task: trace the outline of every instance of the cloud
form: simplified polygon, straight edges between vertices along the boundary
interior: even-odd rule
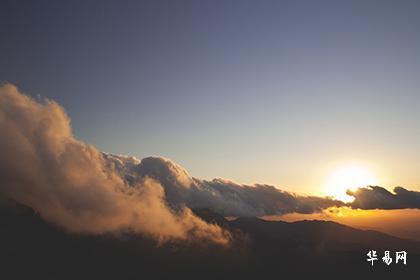
[[[183,204],[193,208],[208,208],[226,216],[256,216],[275,215],[295,212],[300,213],[311,213],[321,211],[326,208],[334,206],[343,206],[345,203],[333,199],[313,196],[302,196],[277,189],[273,186],[260,184],[254,185],[241,185],[231,181],[222,179],[216,179],[209,181],[191,177],[185,169],[168,159],[160,157],[150,157],[142,159],[138,164],[123,164],[127,161],[127,157],[112,155],[107,155],[107,159],[114,164],[119,171],[121,176],[132,183],[145,177],[152,178],[158,181],[164,187],[168,203],[176,208]]]
[[[150,236],[160,240],[177,239],[203,239],[221,243],[228,243],[228,234],[217,226],[206,223],[192,214],[191,210],[185,207],[174,209],[168,207],[165,197],[165,191],[159,182],[146,176],[138,177],[131,181],[128,172],[125,177],[121,177],[122,168],[130,169],[135,167],[137,163],[134,158],[120,158],[118,163],[115,157],[112,162],[93,146],[84,143],[73,136],[69,119],[63,108],[53,101],[47,100],[40,102],[20,93],[13,85],[7,84],[0,88],[0,197],[10,199],[33,208],[46,220],[72,232],[91,233],[99,233],[119,231],[132,231]]]
[[[227,216],[255,216],[278,215],[289,213],[314,213],[333,206],[344,206],[343,202],[326,197],[304,196],[280,190],[273,186],[260,184],[254,185],[242,185],[225,179],[203,180],[192,177],[185,169],[168,159],[161,157],[149,157],[141,160],[128,156],[106,154],[74,137],[71,129],[70,120],[62,107],[50,100],[37,101],[21,93],[13,85],[7,84],[0,88],[0,191],[0,197],[11,199],[28,206],[39,212],[44,219],[72,232],[100,233],[127,230],[155,237],[160,240],[174,239],[206,239],[221,243],[227,242],[230,235],[217,226],[206,223],[192,214],[191,208],[207,208]]]
[[[248,185],[240,185],[236,183],[220,179],[216,179],[211,181],[197,181],[194,203],[202,203],[212,205],[216,210],[227,215],[236,216],[259,216],[283,214],[292,212],[305,213],[310,213],[320,211],[325,208],[333,206],[339,206],[344,203],[330,198],[326,198],[311,196],[302,196],[277,189],[273,186],[257,184],[252,186]]]
[[[366,209],[403,209],[407,208],[420,209],[420,192],[408,190],[402,187],[394,187],[394,193],[389,192],[389,191],[382,187],[376,186],[370,186],[366,188],[360,188],[355,191],[348,191],[347,193],[356,199],[349,205],[353,208]]]

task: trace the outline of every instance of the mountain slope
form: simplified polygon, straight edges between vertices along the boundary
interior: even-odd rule
[[[331,222],[317,221],[305,221],[292,223],[267,221],[256,218],[240,218],[232,221],[228,221],[216,213],[203,209],[195,209],[195,213],[207,221],[217,223],[231,231],[233,240],[230,247],[224,247],[211,244],[199,244],[188,242],[172,242],[158,245],[150,239],[126,233],[118,235],[75,235],[66,233],[44,221],[29,208],[19,206],[11,208],[0,207],[0,218],[2,225],[0,229],[0,279],[184,279],[212,279],[216,278],[253,279],[272,275],[293,277],[322,275],[326,278],[334,278],[339,275],[365,275],[371,279],[398,274],[399,279],[409,279],[418,274],[420,243],[413,241],[396,238],[379,232],[359,230]],[[388,267],[379,260],[372,268],[366,260],[367,250],[377,250],[381,258],[383,250],[408,250],[408,263],[406,267],[394,264]]]

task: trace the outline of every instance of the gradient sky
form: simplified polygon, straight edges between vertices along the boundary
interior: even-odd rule
[[[390,188],[399,184],[411,189],[420,189],[420,1],[244,1],[0,1],[0,80],[13,83],[29,95],[52,98],[64,107],[72,119],[74,131],[77,136],[105,151],[138,156],[161,155],[172,159],[186,168],[192,175],[203,178],[223,177],[244,183],[268,183],[299,192],[317,192],[336,165],[356,162],[368,166],[377,175],[382,186]]]

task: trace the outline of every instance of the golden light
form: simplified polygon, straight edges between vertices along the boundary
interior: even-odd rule
[[[346,194],[347,189],[354,190],[360,187],[365,187],[369,185],[378,185],[378,181],[372,172],[367,168],[362,166],[354,165],[340,167],[334,170],[327,180],[326,187],[326,191],[327,195],[328,195],[345,202],[351,202],[354,198]]]

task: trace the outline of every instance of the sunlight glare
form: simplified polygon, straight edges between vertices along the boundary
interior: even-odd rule
[[[326,191],[327,195],[332,196],[337,199],[341,200],[345,202],[351,202],[354,198],[346,194],[346,190],[354,190],[360,187],[365,187],[369,185],[378,185],[378,181],[372,172],[368,168],[355,165],[350,166],[346,166],[338,168],[330,175],[327,181],[326,186]]]

